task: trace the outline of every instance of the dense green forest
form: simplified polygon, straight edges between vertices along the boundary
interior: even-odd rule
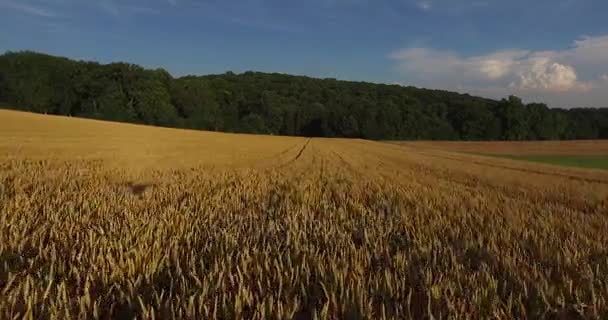
[[[513,96],[499,101],[450,92],[392,85],[376,84],[253,72],[174,78],[164,69],[148,70],[136,65],[125,63],[100,64],[93,62],[76,61],[33,52],[9,52],[0,56],[0,103],[28,111],[163,126],[232,132],[307,136],[344,137],[395,140],[432,139],[451,140],[531,140],[608,138],[608,109],[551,109],[542,103],[523,104],[519,98]]]

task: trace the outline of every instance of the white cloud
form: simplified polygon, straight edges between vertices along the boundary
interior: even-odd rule
[[[493,59],[488,59],[482,61],[480,65],[480,71],[487,76],[492,79],[498,79],[503,77],[509,73],[513,61],[508,61]]]
[[[519,77],[518,82],[511,83],[511,87],[515,87],[524,90],[557,91],[557,92],[578,91],[588,91],[592,89],[592,84],[579,82],[577,74],[575,70],[572,66],[561,64],[556,62],[552,62],[550,58],[544,57],[532,58],[526,61],[527,65],[519,72]]]
[[[490,54],[469,58],[470,62],[469,66],[474,69],[479,71],[480,74],[487,79],[494,80],[502,79],[512,74],[517,67],[520,60],[525,58],[530,52],[523,50],[506,50]]]
[[[0,0],[0,7],[3,7],[18,11],[26,14],[44,17],[53,17],[57,15],[48,9],[29,5],[24,3],[21,3],[10,0]]]
[[[505,77],[512,73],[519,60],[528,55],[529,51],[517,50],[508,50],[481,56],[463,57],[454,52],[446,51],[442,51],[426,48],[410,48],[399,50],[390,56],[397,61],[402,71],[411,72],[415,73],[419,76],[425,78],[441,77],[445,81],[450,81],[454,80],[458,81],[467,80],[471,81],[488,80],[497,80]]]
[[[591,37],[584,37],[574,42],[574,47],[569,50],[562,52],[557,52],[556,55],[569,59],[574,63],[581,64],[606,64],[608,61],[608,34],[607,36]]]
[[[428,87],[473,92],[494,92],[493,97],[514,94],[532,97],[536,96],[553,97],[571,95],[595,97],[595,100],[585,103],[605,104],[608,99],[606,88],[608,84],[608,74],[605,69],[608,64],[608,35],[598,37],[585,37],[575,41],[571,47],[563,50],[543,51],[535,51],[516,49],[499,51],[480,55],[464,56],[452,51],[420,47],[400,49],[389,56],[397,63],[398,70],[404,78],[399,82]],[[596,98],[603,95],[603,99]]]
[[[428,11],[432,9],[433,5],[432,0],[421,0],[417,2],[417,6],[421,9],[425,11]]]

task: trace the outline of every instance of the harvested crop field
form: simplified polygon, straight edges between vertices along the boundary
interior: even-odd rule
[[[438,150],[358,140],[292,138],[200,132],[149,127],[4,111],[0,115],[0,318],[68,318],[313,319],[421,319],[426,318],[481,319],[545,318],[549,319],[608,318],[608,172],[545,165]]]
[[[424,150],[439,150],[499,157],[515,160],[520,160],[554,165],[594,169],[601,169],[608,170],[608,140],[583,140],[579,141],[524,141],[514,142],[510,141],[490,142],[392,142],[396,144]]]
[[[394,142],[397,144],[422,149],[431,149],[447,151],[483,154],[522,156],[566,155],[593,156],[608,156],[608,140],[581,140],[579,141],[514,141],[470,142],[466,141],[450,142],[433,141],[411,142]]]

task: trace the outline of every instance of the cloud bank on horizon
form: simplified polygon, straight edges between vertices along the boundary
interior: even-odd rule
[[[519,95],[527,101],[541,101],[556,107],[608,107],[608,23],[604,23],[608,5],[606,0],[510,0],[311,0],[307,1],[255,0],[0,0],[0,51],[29,49],[76,58],[94,59],[104,62],[123,60],[154,67],[164,67],[175,75],[217,73],[229,70],[238,71],[253,70],[302,74],[313,76],[390,83],[459,91],[500,99],[511,94]]]
[[[562,50],[554,50],[534,51],[522,49],[503,50],[481,55],[464,56],[452,51],[445,51],[422,47],[415,47],[400,49],[389,55],[397,64],[398,70],[409,76],[409,82],[430,86],[439,86],[444,88],[465,91],[497,97],[512,94],[520,95],[532,100],[536,96],[542,96],[551,101],[553,96],[557,99],[562,99],[566,96],[579,97],[583,94],[592,99],[595,95],[604,95],[608,87],[608,36],[599,36],[595,37],[583,37],[574,41],[570,47]],[[584,77],[580,76],[578,70],[586,70]],[[560,102],[552,101],[554,105]]]

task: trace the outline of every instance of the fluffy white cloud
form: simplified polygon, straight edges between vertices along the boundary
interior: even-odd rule
[[[554,97],[570,94],[580,96],[599,97],[600,93],[586,94],[592,91],[599,91],[608,84],[608,74],[604,74],[608,63],[608,36],[581,38],[573,43],[572,47],[562,50],[547,51],[513,50],[504,50],[488,54],[472,56],[463,56],[451,51],[444,51],[421,47],[400,49],[389,56],[397,62],[397,66],[404,78],[401,82],[417,85],[478,93],[483,92],[494,92],[493,97],[514,94],[531,97]],[[605,99],[589,102],[593,103],[602,102],[607,108],[608,93],[603,93]]]
[[[492,80],[502,79],[512,74],[518,67],[521,60],[526,57],[529,53],[528,51],[520,50],[507,50],[487,55],[470,58],[471,63],[470,67],[475,70],[478,70],[481,75],[486,78]]]
[[[562,92],[573,91],[588,91],[592,89],[592,84],[579,82],[577,74],[575,70],[572,66],[554,62],[549,58],[545,57],[529,58],[519,72],[518,82],[511,83],[511,88],[515,87],[524,90],[541,90]]]
[[[508,74],[509,74],[511,67],[513,63],[512,61],[499,60],[495,59],[489,59],[481,61],[480,66],[480,72],[486,75],[492,79],[498,79],[503,77]]]

